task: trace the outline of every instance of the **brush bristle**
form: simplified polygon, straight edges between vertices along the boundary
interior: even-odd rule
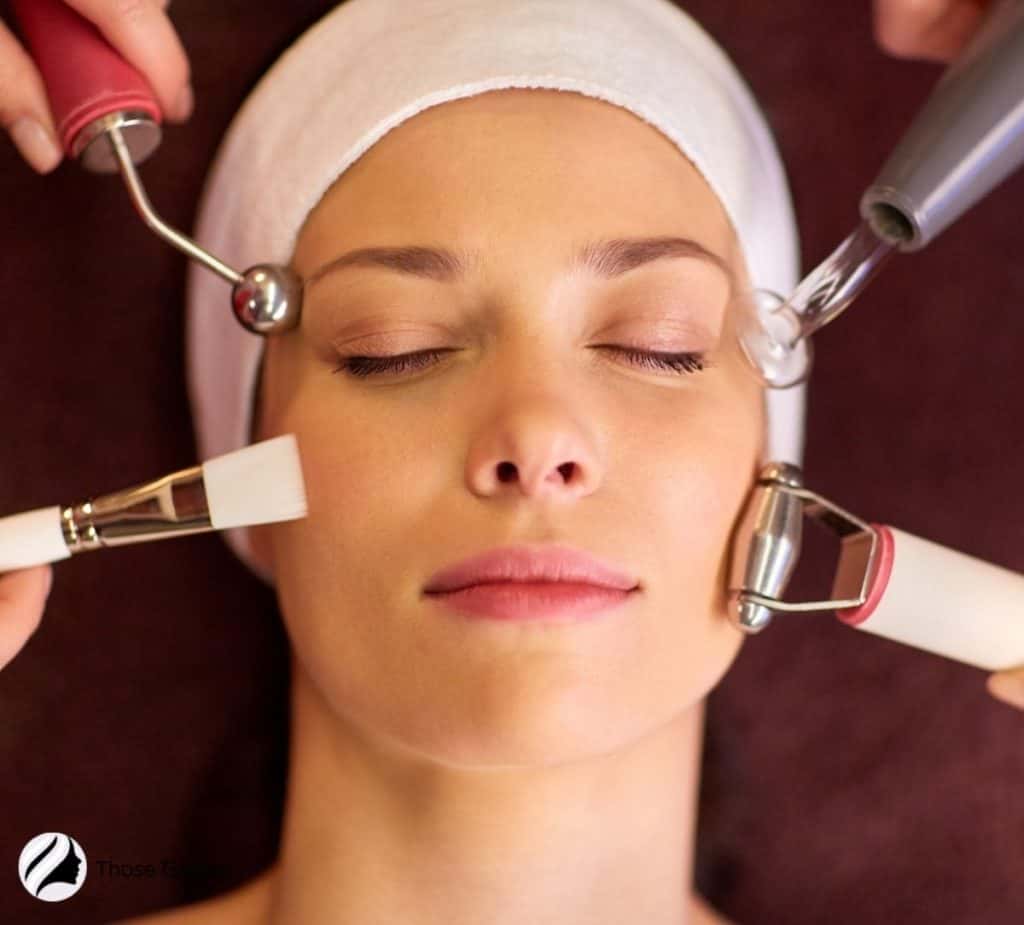
[[[297,443],[292,433],[261,442],[207,461],[202,465],[205,489],[213,527],[217,530],[303,518],[307,513],[307,502]]]

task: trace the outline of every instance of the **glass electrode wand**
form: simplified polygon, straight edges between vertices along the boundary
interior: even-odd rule
[[[741,345],[765,386],[784,389],[807,379],[811,365],[810,335],[838,316],[859,295],[892,253],[922,249],[1024,163],[1024,0],[997,0],[976,36],[947,70],[874,181],[863,194],[860,204],[861,225],[821,264],[807,276],[786,301],[771,293],[758,292],[761,327],[752,326],[741,333]]]

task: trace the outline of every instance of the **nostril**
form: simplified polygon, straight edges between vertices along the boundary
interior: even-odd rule
[[[569,462],[559,466],[558,468],[564,479],[568,482],[572,477],[573,471],[575,463]]]
[[[515,477],[515,468],[514,464],[507,462],[503,462],[499,464],[497,472],[499,481],[504,483],[509,481]]]

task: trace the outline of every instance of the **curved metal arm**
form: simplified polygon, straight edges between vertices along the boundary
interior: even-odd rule
[[[148,227],[164,240],[193,259],[197,260],[233,285],[240,285],[244,280],[243,276],[204,250],[189,238],[167,225],[154,211],[140,180],[127,145],[119,129],[115,127],[110,129],[106,133],[135,208]]]

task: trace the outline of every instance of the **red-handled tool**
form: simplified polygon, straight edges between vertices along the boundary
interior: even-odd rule
[[[12,0],[12,8],[29,50],[42,75],[64,150],[90,170],[102,173],[121,173],[139,215],[155,234],[233,284],[231,305],[238,322],[254,334],[266,335],[284,332],[298,325],[301,309],[302,281],[289,267],[262,263],[239,273],[212,255],[189,238],[166,224],[154,211],[135,168],[155,151],[161,140],[162,114],[148,81],[120,55],[95,26],[61,0]]]
[[[42,74],[63,148],[70,157],[80,159],[85,167],[98,172],[113,173],[119,169],[113,149],[104,136],[113,126],[119,129],[135,164],[141,163],[159,146],[161,135],[162,113],[148,81],[112,47],[95,26],[60,0],[12,0],[12,7],[32,56]]]

